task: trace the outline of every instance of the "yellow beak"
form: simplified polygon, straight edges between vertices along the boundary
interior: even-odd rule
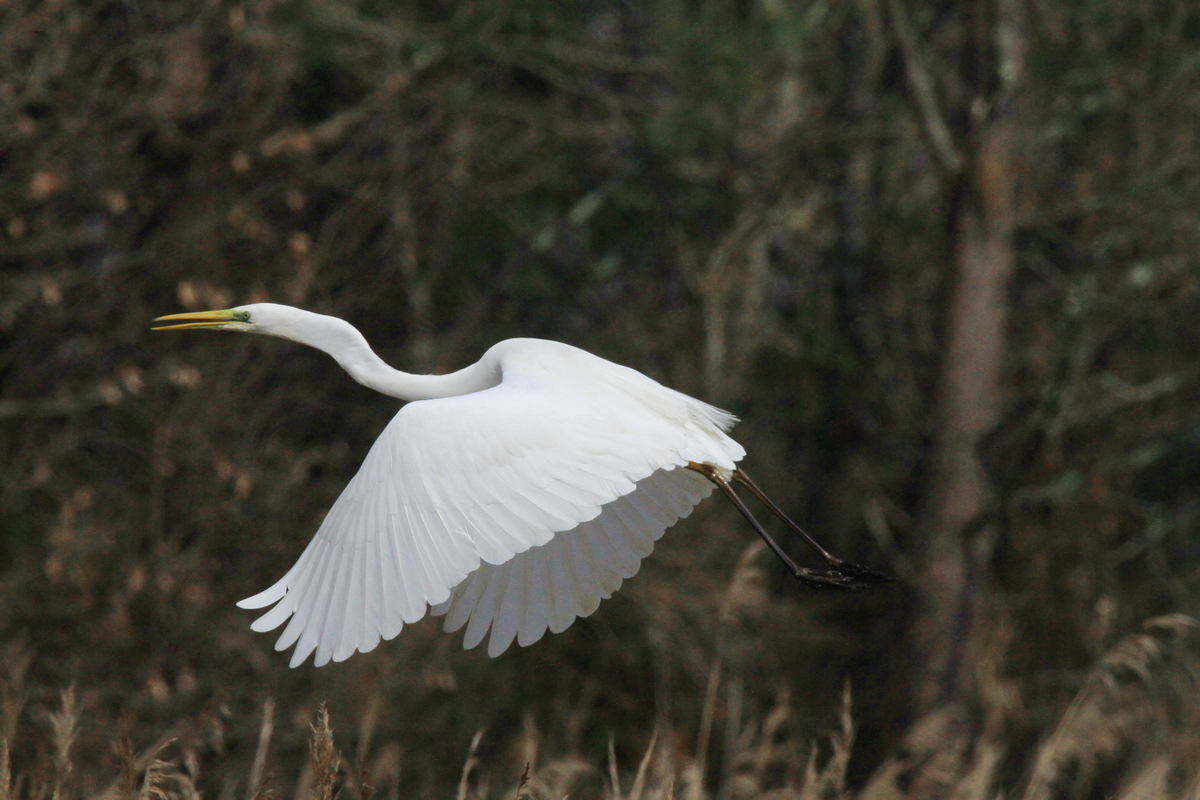
[[[220,327],[236,321],[233,310],[215,310],[209,311],[192,312],[155,317],[154,322],[160,322],[178,320],[190,320],[179,324],[158,326],[152,327],[152,330],[169,330],[192,329]]]

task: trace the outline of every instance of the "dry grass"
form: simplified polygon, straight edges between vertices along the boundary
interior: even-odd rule
[[[951,721],[936,717],[917,726],[910,742],[913,754],[941,748],[945,797],[968,800],[1021,797],[1025,800],[1084,800],[1095,797],[1129,800],[1200,797],[1200,653],[1196,646],[1197,621],[1179,614],[1149,619],[1140,631],[1119,641],[1095,664],[1048,737],[1030,750],[1003,732],[1018,729],[998,721],[968,749],[946,737]],[[433,796],[456,796],[458,800],[671,800],[885,800],[923,796],[904,777],[913,771],[915,755],[887,760],[864,787],[856,789],[847,783],[856,740],[850,685],[845,686],[833,728],[815,741],[801,733],[790,693],[784,689],[761,718],[741,720],[721,742],[720,769],[703,770],[703,755],[681,730],[657,729],[635,759],[622,763],[611,740],[604,761],[594,764],[545,740],[528,715],[522,729],[508,737],[479,730],[471,740],[456,788],[444,787]],[[8,739],[0,740],[0,800],[73,800],[92,797],[108,800],[197,800],[202,797],[263,799],[278,796],[309,800],[333,800],[348,793],[362,800],[376,796],[375,782],[384,781],[390,798],[398,798],[399,757],[393,745],[374,736],[377,720],[389,712],[378,699],[368,703],[358,721],[357,763],[352,771],[341,755],[328,709],[321,703],[309,728],[308,758],[296,773],[270,772],[267,764],[285,765],[272,751],[278,705],[269,699],[263,703],[256,746],[243,753],[203,753],[186,739],[192,723],[180,722],[163,731],[116,729],[106,761],[81,761],[75,746],[89,719],[76,686],[61,692],[54,710],[30,709],[12,730],[27,745],[15,759]],[[201,762],[225,776],[216,787],[201,774]],[[1023,714],[1010,696],[999,717]],[[132,738],[151,738],[154,744],[136,751]],[[510,742],[509,750],[497,750],[489,737]],[[723,692],[735,700],[739,691],[731,682]]]
[[[1112,645],[1078,680],[1078,689],[1040,741],[1029,741],[1030,699],[1003,669],[1014,641],[1011,625],[999,618],[973,646],[983,728],[965,735],[955,709],[944,709],[912,726],[902,749],[854,786],[852,779],[855,758],[873,763],[878,755],[858,752],[850,682],[823,732],[807,720],[792,688],[780,683],[767,706],[751,703],[746,668],[760,641],[753,628],[774,613],[765,596],[760,544],[745,548],[716,601],[716,633],[695,719],[673,719],[655,711],[655,724],[644,739],[637,729],[612,729],[601,754],[579,748],[579,730],[590,727],[586,701],[556,730],[539,730],[536,714],[524,711],[510,729],[498,725],[475,731],[460,762],[457,785],[440,781],[432,764],[411,760],[405,767],[403,730],[390,723],[399,712],[379,686],[366,689],[357,710],[344,718],[340,737],[324,702],[315,707],[267,698],[242,721],[220,705],[195,717],[155,722],[126,715],[113,725],[89,688],[72,685],[54,694],[36,694],[24,682],[34,659],[23,647],[5,647],[7,671],[3,684],[3,736],[0,740],[0,800],[199,800],[269,800],[276,797],[318,800],[418,797],[475,800],[893,800],[938,796],[962,800],[1200,799],[1200,652],[1197,620],[1178,614],[1155,617]],[[307,747],[303,759],[280,733],[281,722],[305,720]],[[241,747],[226,747],[226,728],[248,729]]]
[[[1011,625],[999,617],[973,647],[983,728],[966,736],[953,709],[944,709],[912,726],[901,752],[883,761],[861,785],[851,785],[853,760],[874,756],[857,752],[851,685],[847,682],[824,733],[805,720],[793,690],[782,683],[766,707],[751,704],[746,683],[747,654],[759,646],[753,625],[772,614],[763,592],[762,546],[746,547],[717,602],[717,630],[695,720],[676,719],[657,712],[652,730],[636,750],[637,730],[612,730],[599,757],[580,750],[578,731],[588,726],[586,710],[572,712],[558,735],[539,729],[534,713],[521,713],[515,726],[476,730],[462,759],[456,786],[438,782],[430,763],[408,762],[402,785],[403,730],[388,724],[398,711],[378,687],[367,690],[357,711],[342,728],[351,736],[341,743],[325,703],[313,708],[266,698],[252,719],[240,720],[221,706],[194,718],[139,723],[127,714],[112,728],[88,687],[75,686],[32,700],[25,679],[33,659],[22,647],[8,647],[0,747],[0,800],[199,800],[269,800],[276,797],[315,800],[453,796],[460,800],[888,800],[938,796],[962,800],[1055,800],[1200,798],[1200,653],[1197,620],[1178,614],[1155,617],[1112,645],[1080,679],[1078,688],[1041,741],[1029,742],[1029,700],[1003,669],[1014,642]],[[307,746],[304,759],[279,735],[281,719],[306,720]],[[239,748],[225,746],[227,727],[254,730]]]
[[[1099,777],[1114,774],[1112,796],[1118,800],[1148,797],[1193,797],[1200,787],[1200,664],[1194,648],[1197,620],[1178,614],[1149,619],[1139,632],[1125,637],[1092,668],[1083,686],[1037,754],[1023,800],[1051,800],[1058,797],[1087,797],[1104,788]]]
[[[335,745],[327,707],[323,704],[318,708],[318,720],[312,727],[312,738],[310,744],[310,758],[313,786],[310,800],[332,800],[335,795],[334,791],[342,761]]]
[[[600,767],[570,756],[557,757],[540,766],[529,765],[514,786],[491,773],[478,754],[485,733],[481,730],[471,741],[456,794],[459,800],[482,800],[489,797],[519,796],[537,800],[567,796],[617,800],[659,800],[676,796],[679,786],[689,798],[713,796],[696,782],[694,761],[661,751],[659,736],[655,734],[631,771],[618,764],[613,749],[606,765],[607,779],[603,781]],[[791,763],[796,743],[779,736],[790,711],[784,704],[775,708],[742,739],[737,756],[734,783],[712,794],[740,798],[776,797],[803,800],[849,796],[845,788],[845,775],[853,734],[847,688],[840,716],[842,727],[830,734],[827,754],[812,746],[806,761]],[[113,743],[116,775],[99,795],[106,798],[136,797],[140,800],[194,800],[199,797],[196,769],[180,751],[177,739],[164,739],[140,754],[135,753],[124,733]],[[320,706],[311,729],[308,760],[285,794],[313,800],[332,800],[347,789],[347,778],[326,707]],[[99,765],[74,763],[68,749],[62,761],[56,763],[58,781],[51,798],[85,796],[72,790],[66,777],[76,772],[94,776]],[[26,771],[18,767],[15,789],[4,772],[6,797],[45,798],[45,792],[19,790],[30,785]],[[246,767],[247,787],[254,787],[265,757],[260,749]],[[46,743],[56,759],[61,751],[54,749],[59,740],[52,737]],[[273,790],[253,789],[250,797],[263,797]]]

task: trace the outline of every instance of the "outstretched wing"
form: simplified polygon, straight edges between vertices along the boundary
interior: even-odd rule
[[[275,647],[280,650],[297,645],[290,664],[299,665],[315,650],[315,665],[347,659],[356,650],[365,652],[424,616],[428,606],[447,603],[453,590],[484,563],[498,565],[598,517],[605,506],[633,492],[639,483],[657,472],[698,460],[730,466],[744,451],[715,427],[697,423],[683,408],[683,420],[668,419],[619,393],[579,393],[547,380],[506,376],[502,384],[474,394],[410,403],[401,409],[374,444],[357,474],[339,497],[295,566],[271,588],[238,604],[246,609],[276,605],[252,624],[255,631],[270,631],[290,619]],[[509,625],[509,614],[492,612],[491,620]],[[502,638],[493,622],[493,651]],[[571,613],[588,612],[588,602],[580,602]],[[484,615],[478,601],[472,614]]]

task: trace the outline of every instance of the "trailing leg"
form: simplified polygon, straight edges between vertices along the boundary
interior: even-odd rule
[[[733,479],[744,486],[770,510],[819,553],[829,566],[830,570],[820,570],[798,566],[769,535],[734,490],[732,485],[716,468],[709,465],[689,462],[688,467],[706,477],[724,493],[795,578],[811,588],[852,590],[866,588],[881,583],[895,581],[892,577],[834,557],[791,520],[740,470],[733,473]]]
[[[894,582],[895,578],[860,565],[845,561],[834,556],[825,549],[784,513],[749,477],[744,471],[739,469],[733,473],[733,479],[744,486],[775,515],[797,534],[819,554],[833,570],[845,574],[852,574],[868,585],[879,583]]]

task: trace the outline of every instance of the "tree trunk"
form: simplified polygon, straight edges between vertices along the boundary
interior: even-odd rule
[[[977,448],[995,423],[1002,403],[1002,377],[1006,355],[1007,287],[1015,265],[1015,182],[1020,109],[1014,93],[1021,73],[1022,26],[1018,0],[999,0],[991,33],[1001,85],[987,119],[976,110],[987,106],[977,99],[971,113],[978,123],[963,178],[964,188],[955,211],[952,284],[947,307],[942,367],[935,407],[936,426],[921,527],[925,537],[916,584],[919,600],[912,631],[914,661],[912,707],[918,721],[912,731],[938,729],[939,751],[926,753],[923,766],[916,766],[910,797],[939,797],[961,769],[971,740],[976,706],[969,649],[987,593],[986,571],[972,544],[985,529],[984,514],[991,503],[991,490]],[[944,748],[945,743],[958,741],[962,747]]]

